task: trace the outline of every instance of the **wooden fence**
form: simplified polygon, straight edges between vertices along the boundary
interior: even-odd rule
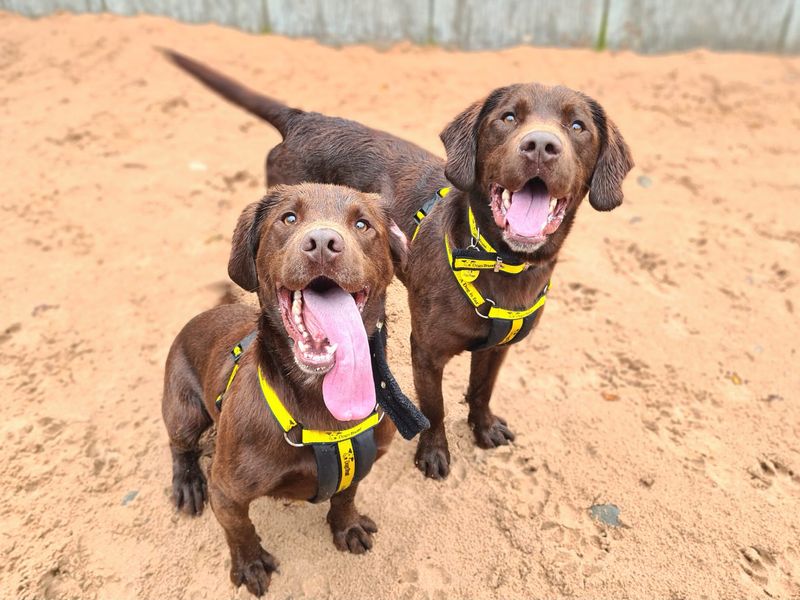
[[[328,44],[366,43],[385,46],[402,40],[472,50],[499,48],[522,44],[544,46],[628,49],[645,53],[673,52],[698,47],[726,50],[800,53],[800,0],[397,0],[0,0],[0,8],[35,17],[59,11],[86,12],[108,12],[124,15],[143,13],[163,15],[191,23],[213,22],[253,32],[272,32],[290,36],[311,37]]]

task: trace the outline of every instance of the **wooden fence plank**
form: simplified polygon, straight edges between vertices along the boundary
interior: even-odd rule
[[[641,52],[665,52],[678,51],[699,47],[705,47],[721,50],[762,51],[776,52],[781,51],[781,32],[795,0],[745,1],[719,1],[673,0],[666,2],[659,0],[611,0],[608,27],[608,44],[610,48],[629,49]]]

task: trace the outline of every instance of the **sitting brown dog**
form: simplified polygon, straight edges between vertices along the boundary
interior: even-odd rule
[[[375,522],[357,511],[354,500],[358,484],[376,459],[386,451],[396,428],[377,409],[369,339],[383,326],[386,288],[406,256],[406,240],[379,204],[379,196],[332,185],[306,184],[273,187],[263,199],[245,208],[234,231],[228,270],[232,280],[246,290],[257,292],[261,310],[239,304],[223,305],[198,315],[183,328],[170,349],[166,365],[163,412],[173,458],[173,489],[175,504],[189,514],[201,514],[208,493],[213,511],[224,529],[231,554],[231,580],[258,596],[265,594],[277,562],[263,547],[248,514],[250,501],[262,496],[318,501],[331,499],[327,517],[337,548],[359,554],[371,548]],[[198,463],[200,435],[214,423],[217,427],[216,445],[208,485]]]
[[[469,419],[478,446],[491,449],[515,439],[505,420],[490,411],[489,402],[499,370],[511,345],[532,332],[539,320],[558,255],[585,195],[596,210],[608,211],[622,204],[622,181],[633,165],[631,154],[618,129],[598,103],[577,90],[533,84],[518,84],[497,89],[459,114],[440,134],[448,157],[446,162],[413,144],[354,122],[288,107],[180,54],[167,52],[173,62],[220,95],[271,123],[285,139],[268,153],[267,168],[270,184],[309,181],[334,183],[381,194],[389,204],[392,217],[412,241],[408,266],[398,274],[407,288],[412,323],[411,346],[414,381],[420,406],[430,422],[430,429],[421,435],[416,455],[416,466],[429,477],[443,479],[449,472],[450,457],[443,419],[442,375],[445,364],[455,355],[469,349],[472,353],[467,399]]]

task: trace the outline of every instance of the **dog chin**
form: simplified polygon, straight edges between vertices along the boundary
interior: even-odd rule
[[[327,365],[321,366],[316,366],[308,365],[303,362],[295,355],[294,358],[295,364],[304,375],[311,381],[326,374],[332,369],[335,364],[335,361]]]
[[[294,364],[295,372],[298,376],[298,380],[304,385],[312,387],[319,385],[321,385],[327,372],[324,373],[311,370],[303,365],[295,359]]]
[[[532,254],[544,245],[547,241],[548,237],[544,236],[532,238],[526,238],[515,235],[507,230],[503,232],[503,239],[512,251],[523,254]]]

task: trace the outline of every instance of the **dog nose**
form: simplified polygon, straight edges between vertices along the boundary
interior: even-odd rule
[[[525,135],[520,142],[519,152],[530,160],[545,163],[552,161],[560,155],[563,149],[563,146],[559,138],[553,133],[546,131],[534,131]]]
[[[313,261],[319,263],[329,262],[335,259],[344,249],[345,244],[341,235],[333,229],[327,228],[320,228],[309,231],[302,240],[301,247],[302,252]]]

